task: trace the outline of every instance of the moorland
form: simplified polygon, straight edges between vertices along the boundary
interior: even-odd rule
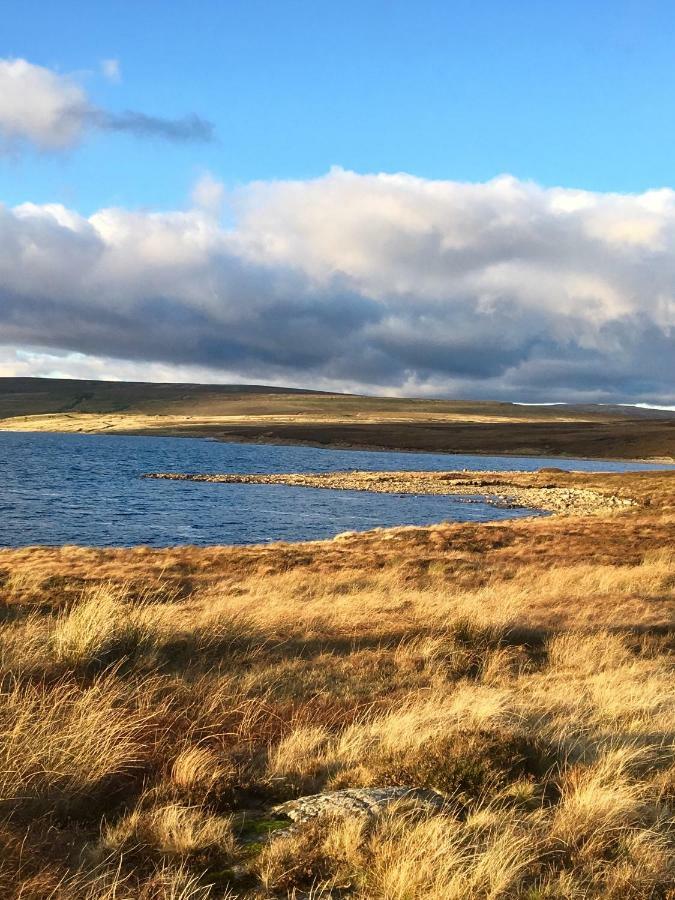
[[[565,456],[598,458],[675,460],[675,412],[593,404],[540,406],[488,401],[457,401],[390,398],[326,393],[253,385],[158,384],[35,378],[0,378],[0,430],[64,431],[204,437],[230,441],[306,444],[321,446],[462,453]]]
[[[674,737],[675,473],[604,474],[547,473],[517,476],[518,487],[534,491],[573,488],[631,502],[541,518],[345,534],[331,541],[246,547],[95,549],[68,546],[0,550],[2,614],[0,720],[0,896],[16,900],[344,898],[371,900],[446,900],[470,898],[672,898],[675,788]],[[310,794],[423,788],[383,804],[375,816],[329,806],[305,821],[291,823],[289,802]]]
[[[551,516],[343,534],[329,541],[259,546],[101,549],[69,546],[0,549],[0,896],[9,900],[258,900],[265,898],[384,900],[674,898],[675,698],[673,671],[675,588],[675,471],[579,474],[543,465],[536,473],[334,473],[324,476],[256,476],[273,483],[397,492],[478,493],[549,510]],[[473,452],[501,452],[673,459],[674,417],[667,413],[596,407],[523,407],[507,404],[391,400],[273,389],[4,379],[0,385],[0,428],[192,435],[231,439]]]

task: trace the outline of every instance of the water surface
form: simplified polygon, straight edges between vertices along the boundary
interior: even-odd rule
[[[152,546],[234,544],[327,538],[341,532],[405,524],[422,525],[445,521],[488,521],[533,514],[530,510],[500,509],[486,502],[468,503],[464,497],[382,494],[273,485],[248,485],[146,480],[141,475],[154,470],[199,473],[253,473],[324,472],[344,470],[511,470],[532,471],[547,465],[587,471],[618,471],[664,468],[656,465],[548,458],[510,457],[333,450],[294,446],[224,443],[199,439],[96,435],[0,432],[2,487],[0,491],[0,546],[75,544],[98,546],[125,546],[143,544]]]

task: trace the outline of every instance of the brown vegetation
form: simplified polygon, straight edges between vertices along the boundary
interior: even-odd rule
[[[0,551],[0,678],[0,896],[9,900],[285,898],[353,898],[361,900],[442,900],[470,898],[672,898],[675,802],[673,653],[675,473],[552,476],[585,488],[634,498],[638,504],[610,514],[398,529],[304,544],[257,547],[100,550],[71,547]],[[401,801],[374,818],[324,816],[285,831],[272,806],[319,790],[399,785],[440,791],[446,807],[422,812]]]

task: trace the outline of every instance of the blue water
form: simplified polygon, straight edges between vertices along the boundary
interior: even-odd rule
[[[153,546],[235,544],[327,538],[344,531],[407,524],[421,525],[445,521],[487,521],[533,514],[528,510],[499,509],[485,502],[467,503],[464,497],[380,494],[271,485],[246,485],[148,480],[141,477],[146,472],[241,473],[323,472],[345,470],[534,470],[547,465],[587,471],[618,471],[660,468],[664,466],[582,460],[333,450],[291,446],[232,444],[196,439],[66,434],[0,433],[0,546],[75,544],[98,546],[125,546],[143,544]]]

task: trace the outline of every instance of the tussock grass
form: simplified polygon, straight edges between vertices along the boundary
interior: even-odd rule
[[[131,897],[143,900],[207,900],[212,894],[210,886],[206,885],[184,866],[164,865],[153,869],[141,879],[123,874],[120,866],[101,867],[100,871],[85,875],[78,873],[49,881],[43,877],[23,886],[27,889],[20,895],[35,900],[118,900],[126,900]],[[223,894],[223,900],[234,900],[235,895],[228,892]]]
[[[621,536],[610,519],[560,525],[553,521],[403,530],[302,547],[151,551],[25,550],[2,556],[0,638],[0,896],[9,900],[256,900],[323,898],[366,900],[447,900],[469,898],[667,900],[675,879],[674,672],[675,559],[664,538],[672,520],[654,505]],[[323,816],[285,832],[270,807],[281,801],[326,789],[408,786],[437,790],[446,800],[442,812],[420,811],[401,801],[374,819]]]
[[[232,829],[231,818],[218,816],[207,810],[178,804],[135,809],[114,824],[105,826],[101,839],[93,854],[105,859],[117,854],[135,855],[140,858],[140,865],[151,863],[153,857],[159,857],[160,862],[169,858],[181,862],[189,858],[206,867],[218,868],[228,864],[235,855],[235,844]]]
[[[148,765],[156,751],[166,704],[156,700],[150,709],[146,697],[112,675],[102,677],[85,687],[67,682],[49,686],[18,681],[0,693],[0,805],[15,815],[54,811],[60,815],[87,814],[104,806]]]
[[[54,658],[69,667],[92,666],[102,667],[108,664],[131,658],[137,653],[152,646],[154,636],[147,608],[141,605],[133,605],[125,601],[123,592],[113,587],[103,586],[91,591],[78,603],[58,617],[52,636]]]

